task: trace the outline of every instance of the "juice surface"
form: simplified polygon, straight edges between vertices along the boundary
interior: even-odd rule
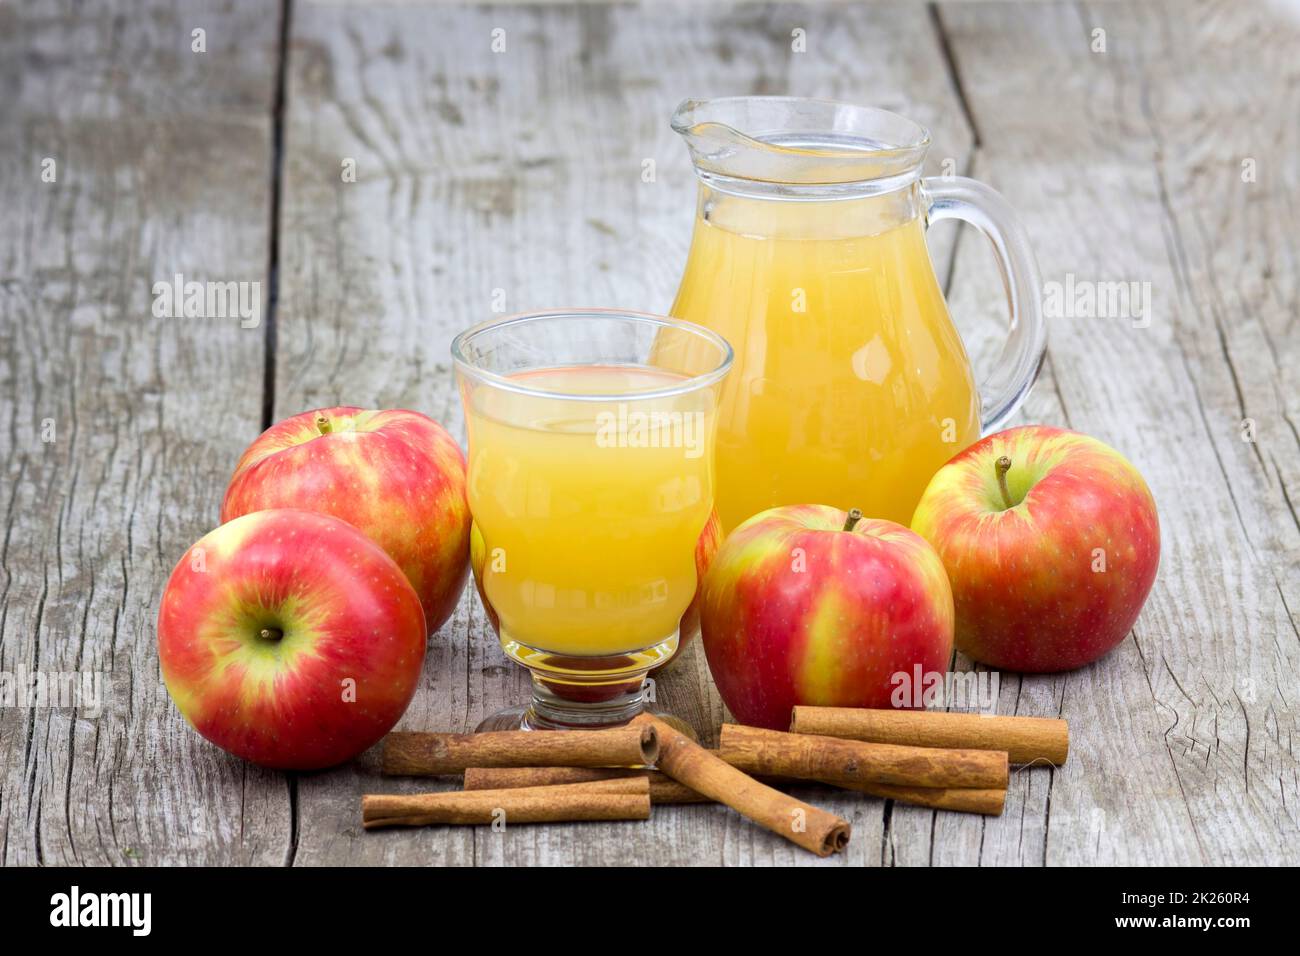
[[[736,354],[733,369],[723,384],[718,426],[716,503],[725,531],[766,508],[788,504],[826,504],[909,525],[914,507],[936,469],[979,437],[979,403],[969,364],[934,274],[919,217],[882,228],[878,202],[780,202],[717,196],[697,222],[687,266],[671,315],[707,326],[730,340]]]
[[[614,655],[648,647],[673,637],[696,588],[694,547],[712,508],[713,458],[709,432],[715,421],[714,396],[709,389],[654,399],[637,398],[636,393],[680,385],[684,378],[653,368],[585,366],[529,371],[511,379],[530,388],[589,395],[617,395],[617,399],[580,402],[518,394],[480,386],[465,393],[470,444],[468,502],[485,543],[484,590],[501,620],[502,638],[558,654],[576,656]]]

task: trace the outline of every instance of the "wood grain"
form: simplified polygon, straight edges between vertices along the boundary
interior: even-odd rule
[[[1300,594],[1300,265],[1294,227],[1300,204],[1300,15],[1294,3],[789,4],[369,5],[293,0],[289,22],[261,0],[73,3],[33,0],[0,6],[0,202],[10,225],[0,237],[0,508],[0,671],[102,673],[103,708],[0,708],[0,860],[5,864],[168,864],[1050,865],[1300,863],[1300,777],[1295,756]],[[791,793],[850,821],[855,836],[846,853],[821,861],[714,805],[660,807],[634,841],[615,823],[363,834],[355,807],[363,792],[426,792],[431,781],[381,779],[374,751],[349,768],[307,776],[266,773],[220,753],[185,726],[159,681],[153,630],[157,599],[177,556],[213,524],[230,467],[265,419],[335,402],[419,408],[464,435],[446,351],[456,330],[500,312],[564,304],[666,309],[686,256],[695,186],[686,155],[666,121],[680,98],[754,92],[834,97],[897,109],[935,130],[930,170],[967,172],[1003,191],[1026,223],[1048,282],[1150,282],[1150,324],[1112,316],[1054,316],[1045,374],[1018,418],[1086,430],[1126,453],[1148,478],[1161,511],[1164,545],[1157,588],[1129,639],[1101,663],[1067,675],[1000,678],[998,713],[1069,718],[1073,731],[1068,765],[1013,772],[1002,817],[972,818],[812,787]],[[469,592],[431,645],[423,684],[400,729],[462,731],[528,692],[526,675],[507,663]],[[1005,305],[992,260],[979,237],[936,228],[931,247],[977,369],[995,354]],[[233,319],[154,318],[151,285],[179,273],[192,280],[276,282],[278,309],[253,329]],[[726,716],[697,647],[655,685],[656,703],[689,719],[710,745]],[[807,52],[791,50],[792,30],[805,30]],[[205,29],[206,53],[192,51],[193,29]],[[43,160],[56,161],[57,181],[42,182]]]
[[[277,417],[333,402],[415,407],[464,435],[446,349],[455,332],[494,313],[560,305],[667,309],[683,266],[693,217],[695,182],[685,150],[667,126],[673,107],[688,95],[779,91],[877,102],[917,117],[935,128],[936,155],[964,165],[971,140],[945,73],[934,25],[924,7],[911,5],[830,8],[665,4],[441,8],[435,29],[428,10],[405,5],[379,9],[296,2],[290,48],[275,409]],[[349,860],[456,861],[575,864],[807,862],[806,855],[730,819],[720,807],[682,807],[651,819],[643,842],[601,838],[599,825],[481,833],[366,834],[345,852]],[[431,645],[426,681],[399,729],[464,731],[498,708],[527,699],[527,676],[506,662],[476,600],[468,596]],[[360,791],[354,770],[345,769],[299,782],[299,862],[323,862],[338,856]],[[689,720],[711,744],[724,714],[695,648],[655,686],[657,705]],[[874,858],[884,804],[849,795],[817,793],[819,804],[842,816],[863,815],[847,857],[861,863]],[[807,30],[809,53],[791,52],[791,30]],[[491,52],[492,30],[505,30],[505,53]],[[343,162],[355,159],[356,182],[342,182]],[[644,160],[655,161],[655,182],[642,182]]]
[[[1042,861],[1055,864],[1214,864],[1296,860],[1295,678],[1300,660],[1295,628],[1296,530],[1293,510],[1297,445],[1282,405],[1286,344],[1278,334],[1295,316],[1282,304],[1295,295],[1294,278],[1263,283],[1258,274],[1289,257],[1284,229],[1254,211],[1270,200],[1294,208],[1297,77],[1281,65],[1297,42],[1296,21],[1260,5],[1202,4],[1192,11],[1172,5],[942,7],[942,19],[981,143],[976,166],[1025,215],[1047,281],[1148,281],[1152,294],[1149,325],[1109,315],[1053,318],[1051,329],[1052,378],[1063,422],[1123,449],[1146,475],[1161,511],[1164,554],[1155,590],[1129,641],[1103,662],[1052,682],[1060,687],[1060,713],[1079,729],[1070,764],[1052,774],[1050,812],[1044,808]],[[986,309],[1001,297],[995,279],[965,263],[963,247],[955,266],[953,309]],[[1010,805],[1005,818],[980,828],[979,862],[1016,861],[1024,835],[1004,825],[1015,815]],[[946,820],[935,831],[936,862],[971,861],[955,828],[971,831],[962,821]],[[1264,171],[1258,183],[1243,184],[1241,160],[1253,156]],[[1255,416],[1261,440],[1242,443],[1241,420]],[[1243,405],[1234,381],[1247,382],[1256,403]],[[1096,29],[1106,30],[1106,53],[1091,49]]]
[[[266,282],[271,112],[277,25],[256,3],[68,4],[42,1],[0,7],[0,56],[7,93],[0,114],[0,203],[8,223],[0,237],[0,460],[4,466],[0,671],[102,675],[103,707],[0,708],[0,858],[5,864],[282,863],[292,842],[286,779],[248,766],[198,739],[173,707],[160,680],[153,628],[161,586],[185,548],[216,523],[219,495],[242,445],[259,430],[263,329],[241,327],[240,318],[157,318],[151,313],[153,283],[179,274],[197,280]],[[206,54],[191,51],[191,29],[206,28]],[[46,158],[54,160],[54,182],[41,179]]]

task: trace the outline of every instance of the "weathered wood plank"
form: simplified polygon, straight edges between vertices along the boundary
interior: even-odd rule
[[[1295,676],[1300,670],[1295,617],[1297,579],[1295,398],[1295,258],[1284,210],[1295,206],[1297,77],[1289,67],[1298,41],[1296,19],[1266,5],[942,6],[942,18],[982,143],[976,165],[1024,214],[1048,282],[1147,281],[1151,290],[1150,326],[1110,314],[1052,319],[1052,368],[1062,421],[1125,450],[1147,477],[1161,509],[1164,543],[1161,576],[1131,639],[1103,662],[1067,676],[1024,681],[1073,723],[1071,764],[1053,775],[1040,858],[1050,864],[1220,864],[1296,862],[1298,845]],[[940,820],[934,861],[967,860],[978,839],[979,862],[1024,862],[1024,832],[1010,814],[998,821]],[[995,278],[967,261],[965,244],[957,255],[953,309],[984,309],[1002,297]],[[1257,158],[1259,181],[1242,183],[1242,159]],[[1260,440],[1242,443],[1241,421],[1254,417]],[[1097,28],[1106,30],[1106,53],[1090,49]]]
[[[455,331],[500,312],[561,305],[615,305],[661,311],[670,304],[689,243],[695,185],[685,150],[667,127],[670,112],[683,97],[778,91],[870,102],[910,114],[935,129],[935,169],[947,156],[964,169],[971,143],[927,10],[922,6],[596,5],[549,7],[345,7],[307,2],[295,4],[289,68],[276,416],[335,402],[416,407],[463,433],[446,350]],[[347,769],[300,780],[298,861],[548,863],[808,862],[805,855],[717,807],[665,808],[643,827],[579,826],[356,834],[358,775]],[[469,595],[432,643],[425,684],[402,724],[411,729],[465,729],[499,707],[526,699],[527,677],[507,662]],[[660,702],[712,735],[723,715],[701,655],[692,652],[659,685]],[[846,862],[880,862],[884,803],[818,791],[818,802],[854,819],[855,836]],[[805,30],[807,53],[792,52],[794,29]],[[493,29],[503,30],[504,52],[492,52]],[[655,162],[654,182],[642,182],[643,161]],[[344,163],[355,160],[356,182],[343,182]],[[945,235],[936,248],[942,261],[952,241]]]
[[[160,684],[152,635],[157,596],[176,556],[212,524],[231,462],[260,426],[263,333],[230,319],[154,319],[149,288],[158,279],[266,280],[277,24],[262,3],[81,6],[45,1],[0,9],[0,75],[13,93],[0,108],[0,200],[12,224],[0,242],[0,380],[8,422],[0,430],[6,534],[0,549],[0,671],[104,673],[104,710],[0,708],[0,862],[15,863],[873,864],[1297,863],[1296,673],[1300,568],[1297,297],[1300,279],[1292,231],[1300,183],[1296,22],[1281,5],[944,5],[936,19],[921,6],[497,7],[295,3],[287,115],[275,416],[338,401],[417,407],[462,431],[445,350],[453,332],[494,312],[561,304],[666,308],[686,252],[693,198],[691,171],[665,120],[682,96],[781,91],[875,102],[935,127],[934,169],[945,157],[1004,191],[1028,224],[1048,281],[1150,281],[1153,295],[1149,328],[1102,316],[1053,319],[1053,355],[1020,420],[1068,424],[1116,444],[1147,474],[1164,515],[1165,555],[1157,590],[1130,640],[1102,663],[1067,676],[1002,679],[999,711],[1068,716],[1075,731],[1070,765],[1017,773],[1001,819],[939,814],[811,788],[799,794],[854,821],[850,854],[819,862],[717,807],[662,807],[648,824],[361,833],[355,805],[366,789],[428,789],[429,783],[379,779],[370,760],[336,772],[297,776],[263,773],[217,751],[187,729]],[[425,682],[404,726],[459,730],[528,692],[468,596],[431,647]],[[980,240],[958,243],[950,304],[980,366],[988,360],[1002,315],[1001,290]],[[724,715],[699,652],[659,683],[660,702],[711,733]],[[938,20],[982,146],[977,154],[935,30]],[[936,259],[945,273],[953,233],[935,231]],[[190,51],[194,28],[206,29],[207,54]],[[1095,27],[1107,30],[1107,53],[1090,51]],[[58,182],[41,182],[44,158],[57,161]],[[806,30],[807,53],[790,51],[794,28]],[[505,29],[506,51],[491,52],[492,29]],[[341,181],[345,159],[356,160],[357,183]],[[641,182],[644,159],[656,162],[655,182]]]
[[[277,25],[260,2],[77,4],[40,1],[0,7],[0,66],[6,91],[0,113],[0,203],[8,224],[0,238],[0,400],[5,535],[0,550],[0,671],[103,675],[102,708],[0,708],[0,861],[6,864],[277,863],[289,846],[289,805],[284,781],[216,751],[186,727],[159,679],[154,630],[157,598],[174,563],[189,544],[216,523],[218,499],[239,449],[259,428],[263,332],[232,318],[154,318],[152,284],[181,272],[188,279],[263,282],[267,263],[270,109]],[[195,28],[205,29],[206,54],[191,50]],[[54,161],[55,182],[41,179],[45,159]]]

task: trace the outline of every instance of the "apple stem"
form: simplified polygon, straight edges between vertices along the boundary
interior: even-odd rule
[[[1013,505],[1007,482],[1007,474],[1012,464],[1011,459],[1005,455],[998,458],[995,464],[995,470],[1000,491],[1006,508],[1011,509]]]
[[[283,638],[283,632],[277,628],[263,628],[260,633],[261,638],[268,641],[277,641]]]
[[[863,516],[860,509],[854,508],[848,512],[846,520],[842,530],[845,531],[852,531],[854,527]]]
[[[329,434],[332,430],[332,426],[328,419],[324,415],[320,415],[316,419],[315,423],[318,430],[321,435]]]

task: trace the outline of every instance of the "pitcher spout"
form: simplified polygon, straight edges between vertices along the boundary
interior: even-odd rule
[[[893,191],[917,181],[931,138],[925,127],[889,111],[824,100],[770,96],[743,96],[683,101],[672,116],[672,128],[685,139],[698,175],[712,186],[768,194],[776,198],[847,198]]]

